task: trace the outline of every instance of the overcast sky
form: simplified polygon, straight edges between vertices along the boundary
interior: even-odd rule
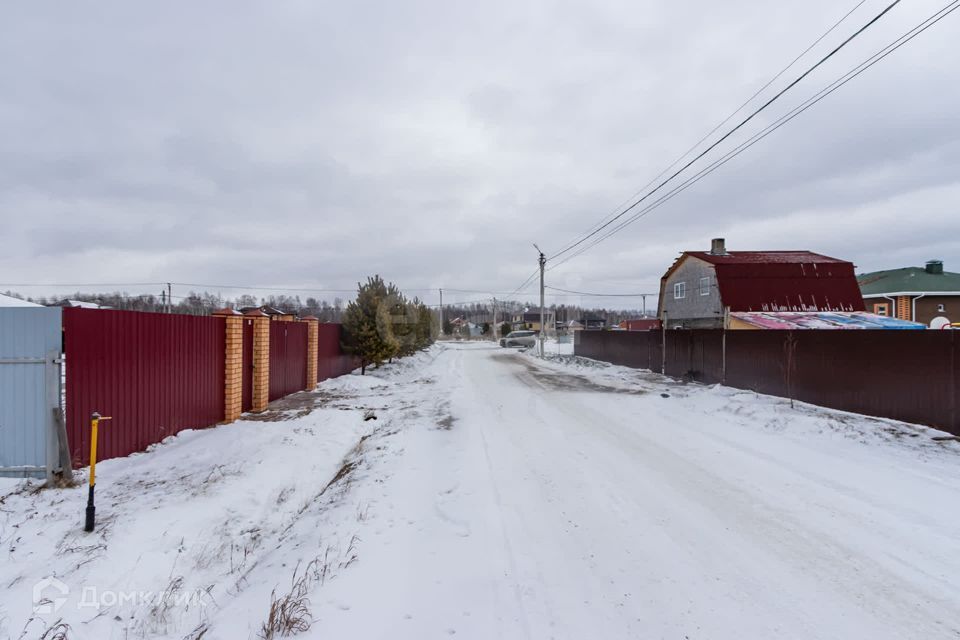
[[[536,268],[535,241],[551,255],[613,210],[733,110],[857,3],[852,0],[634,2],[445,1],[103,2],[6,2],[0,9],[0,283],[96,283],[177,282],[300,288],[348,288],[375,271],[415,294],[424,288],[512,291]],[[708,248],[710,237],[725,236],[730,249],[807,249],[854,261],[861,271],[916,265],[935,257],[960,272],[960,10],[777,132],[615,237],[548,273],[548,285],[584,291],[655,292],[662,273],[681,250]],[[757,131],[945,4],[947,0],[902,0],[884,19],[787,94],[746,132]],[[779,89],[890,2],[867,0],[842,26],[773,86]],[[11,287],[26,294],[52,293],[63,289]],[[160,287],[127,287],[132,293]]]

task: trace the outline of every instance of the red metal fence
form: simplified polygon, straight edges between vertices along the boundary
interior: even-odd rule
[[[308,328],[305,322],[284,322],[276,321],[270,323],[270,358],[269,381],[269,400],[273,401],[306,388],[308,337]]]
[[[318,382],[349,373],[360,366],[359,359],[342,353],[341,347],[342,331],[342,325],[331,323],[319,323],[318,328]]]
[[[64,309],[63,320],[66,361],[66,419],[72,459],[77,466],[84,466],[89,458],[89,416],[94,410],[114,418],[99,430],[98,459],[108,459],[140,451],[184,429],[209,427],[223,421],[225,413],[225,376],[226,320],[221,317],[204,317],[123,311],[76,309]],[[270,356],[269,397],[271,401],[307,387],[308,323],[304,322],[270,322]],[[360,365],[353,357],[344,355],[340,347],[341,325],[320,323],[318,334],[318,381],[348,373]],[[245,318],[243,322],[241,410],[252,409],[253,361],[253,321]]]
[[[834,330],[768,331],[680,330],[663,332],[578,331],[575,354],[626,366],[660,371],[664,364],[667,375],[710,384],[718,383],[848,411],[924,424],[960,435],[960,339],[955,331],[838,331]]]
[[[72,460],[80,467],[89,459],[89,418],[93,410],[112,417],[99,431],[98,458],[103,459],[121,456],[138,451],[184,429],[206,427],[221,421],[224,414],[225,322],[219,318],[122,311],[67,308],[63,314],[64,342],[66,357],[66,420]]]

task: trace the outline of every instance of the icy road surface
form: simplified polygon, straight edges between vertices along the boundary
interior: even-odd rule
[[[303,577],[311,626],[295,638],[633,639],[818,638],[960,639],[960,442],[933,442],[930,429],[797,405],[736,390],[677,384],[647,373],[562,356],[543,361],[486,344],[451,344],[369,374],[327,381],[316,394],[300,394],[261,419],[183,435],[147,454],[98,466],[106,531],[92,543],[76,533],[83,507],[83,489],[35,494],[22,489],[0,504],[0,635],[37,637],[58,618],[71,626],[70,638],[195,638],[235,640],[261,635],[272,595],[289,593],[295,575]],[[203,605],[77,607],[82,587],[160,589],[182,576],[181,592],[207,592]],[[30,586],[52,572],[71,587],[67,602],[53,617],[31,614]],[[374,411],[378,420],[363,421],[364,411]],[[180,481],[151,484],[170,476]]]

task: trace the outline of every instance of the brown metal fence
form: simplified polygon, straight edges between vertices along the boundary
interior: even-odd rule
[[[108,427],[101,430],[98,445],[99,459],[105,459],[128,455],[188,428],[203,428],[221,421],[224,415],[224,374],[225,328],[223,318],[218,318],[111,310],[68,309],[63,310],[64,343],[66,356],[66,420],[71,456],[77,466],[83,466],[89,458],[90,438],[89,419],[94,410],[113,418]]]
[[[928,425],[960,435],[960,418],[957,405],[960,394],[960,341],[954,331],[837,331],[833,330],[763,331],[684,330],[636,332],[614,331],[578,332],[575,349],[577,355],[631,367],[647,369],[707,384],[721,383],[737,388],[799,400],[826,407]]]
[[[99,459],[130,455],[186,428],[203,428],[222,422],[225,416],[225,371],[226,327],[224,318],[109,310],[70,309],[63,311],[63,327],[66,358],[66,417],[71,456],[77,466],[83,466],[89,457],[89,417],[96,410],[114,419],[100,431]],[[300,322],[270,322],[269,400],[307,388],[307,324]],[[340,339],[342,328],[337,324],[320,324],[318,354],[319,380],[346,374],[359,365],[354,358],[342,353]],[[245,318],[243,332],[241,410],[251,410],[253,375],[253,322]]]

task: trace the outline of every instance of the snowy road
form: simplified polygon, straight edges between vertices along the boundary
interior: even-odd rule
[[[848,432],[844,414],[791,411],[786,404],[730,391],[666,385],[634,371],[604,377],[538,364],[531,358],[493,348],[463,346],[442,352],[436,374],[450,391],[451,430],[413,433],[404,447],[411,464],[396,473],[381,501],[395,515],[377,532],[387,544],[368,544],[362,566],[331,588],[356,604],[327,621],[333,628],[365,638],[429,638],[448,633],[475,638],[960,638],[960,512],[957,508],[959,457],[858,433],[892,424],[869,421]]]
[[[288,593],[300,596],[310,624],[297,638],[633,639],[818,638],[960,639],[960,442],[933,442],[930,429],[810,407],[732,389],[677,384],[643,372],[560,356],[545,361],[485,344],[451,343],[363,376],[349,376],[325,382],[316,393],[293,395],[266,414],[214,429],[184,433],[148,453],[98,465],[98,532],[93,537],[80,533],[84,489],[35,492],[22,488],[0,499],[0,638],[34,638],[59,622],[70,625],[69,638],[244,639],[262,636],[271,603]],[[53,615],[31,613],[30,587],[52,575],[70,589]],[[173,587],[175,598],[141,601],[130,594],[167,592]]]

